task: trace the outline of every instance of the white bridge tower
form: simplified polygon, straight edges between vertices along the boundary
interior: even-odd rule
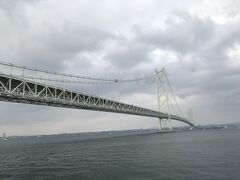
[[[168,115],[168,117],[166,118],[159,118],[159,128],[161,131],[163,127],[162,126],[168,122],[168,127],[170,131],[172,128],[171,122],[170,109],[170,99],[168,91],[168,89],[167,89],[169,85],[168,82],[169,84],[165,71],[164,67],[162,70],[158,71],[157,69],[155,70],[156,74],[156,84],[157,96],[157,100],[158,108],[159,112],[163,112],[165,111]]]

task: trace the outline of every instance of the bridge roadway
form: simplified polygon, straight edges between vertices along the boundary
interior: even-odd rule
[[[168,119],[168,114],[144,108],[128,104],[107,99],[95,96],[93,96],[61,88],[56,87],[41,83],[21,78],[11,75],[0,74],[0,101],[4,101],[21,103],[41,105],[69,108],[81,109],[99,111],[128,114],[144,116],[153,117],[163,119]],[[171,119],[184,122],[191,126],[195,126],[190,121],[184,118],[174,115],[170,115]]]

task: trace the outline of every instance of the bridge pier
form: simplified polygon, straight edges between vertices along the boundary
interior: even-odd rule
[[[173,130],[172,129],[171,119],[169,118],[168,118],[169,130]]]
[[[161,132],[162,128],[162,121],[161,123],[162,119],[160,117],[159,119],[159,129]]]
[[[160,118],[159,119],[159,131],[161,131],[165,128],[162,126],[168,122],[168,128],[170,132],[172,129],[171,119],[169,118],[164,119]]]

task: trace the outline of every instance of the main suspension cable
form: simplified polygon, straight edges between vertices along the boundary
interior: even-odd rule
[[[183,114],[179,105],[177,102],[175,95],[173,92],[170,82],[167,75],[165,71],[164,72],[165,76],[170,90],[175,102],[177,106],[179,111],[184,118],[184,114]]]
[[[44,73],[58,76],[62,76],[67,77],[80,79],[85,80],[89,80],[87,81],[74,81],[64,80],[64,82],[75,83],[95,84],[103,84],[120,83],[124,83],[140,81],[149,79],[155,77],[155,73],[153,72],[150,73],[142,77],[133,79],[118,79],[116,78],[114,79],[98,78],[86,76],[81,76],[69,74],[64,73],[52,72],[45,70],[24,66],[12,64],[13,63],[0,62],[0,65],[8,66],[9,67],[13,68],[13,67],[25,70]],[[35,79],[49,81],[62,82],[63,80],[52,79],[48,78],[42,78],[38,77],[24,76],[22,74],[22,78]]]

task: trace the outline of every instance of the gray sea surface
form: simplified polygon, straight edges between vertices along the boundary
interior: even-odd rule
[[[220,129],[218,130],[200,130],[170,133],[158,133],[145,135],[141,135],[92,139],[86,139],[74,137],[63,140],[61,136],[55,136],[54,140],[50,138],[36,138],[10,139],[7,141],[0,141],[0,179],[22,179],[26,180],[43,179],[60,179],[107,180],[139,180],[143,179],[170,180],[214,180],[240,180],[240,130],[232,129]]]

